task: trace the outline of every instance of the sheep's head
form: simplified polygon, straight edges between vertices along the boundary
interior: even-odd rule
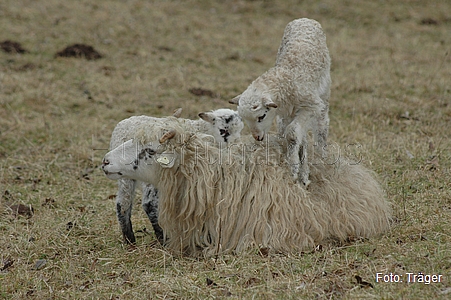
[[[176,158],[174,153],[166,149],[165,145],[166,141],[174,137],[176,132],[168,131],[157,141],[142,144],[135,140],[129,140],[107,153],[103,159],[102,165],[102,169],[107,177],[112,180],[125,179],[131,179],[145,182],[157,185],[159,180],[159,175],[162,168],[169,168],[174,166]]]
[[[230,103],[238,105],[238,112],[250,130],[253,136],[256,140],[261,141],[270,128],[276,115],[277,105],[271,98],[271,95],[265,86],[254,87],[251,85],[248,89],[238,96],[229,101]]]
[[[219,109],[214,111],[208,112],[199,113],[199,117],[205,121],[209,123],[210,127],[209,133],[214,137],[216,141],[224,144],[236,142],[239,140],[241,131],[243,129],[244,125],[241,118],[237,112],[230,109]]]

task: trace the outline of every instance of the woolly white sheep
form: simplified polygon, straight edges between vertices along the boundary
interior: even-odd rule
[[[351,165],[344,160],[334,165],[320,164],[312,166],[311,183],[308,191],[299,184],[291,181],[289,169],[285,165],[285,147],[239,144],[221,150],[207,143],[206,135],[192,133],[173,125],[171,131],[163,127],[137,131],[137,138],[128,141],[105,155],[103,169],[108,179],[128,178],[153,183],[158,189],[160,198],[159,207],[159,222],[164,231],[167,247],[174,252],[195,255],[202,249],[204,254],[211,255],[228,252],[239,252],[252,247],[267,247],[275,251],[288,252],[300,251],[328,239],[344,240],[349,237],[370,237],[381,233],[389,228],[390,209],[382,190],[372,172],[360,165]],[[127,163],[133,161],[133,166]]]
[[[230,142],[236,142],[240,137],[240,133],[244,125],[236,111],[228,109],[220,109],[210,112],[204,112],[199,114],[200,119],[196,120],[182,119],[176,119],[186,125],[183,125],[191,130],[202,132],[210,135],[223,146]],[[135,243],[135,237],[133,231],[131,220],[131,215],[133,200],[135,196],[136,180],[122,178],[118,180],[118,190],[116,198],[116,206],[117,216],[125,243]],[[148,116],[134,116],[119,122],[113,131],[110,143],[110,150],[114,149],[127,140],[134,137],[136,130],[143,124],[150,126],[160,124],[168,124],[181,114],[181,108],[174,113],[174,117],[162,118],[156,118]],[[163,233],[158,223],[158,194],[157,190],[153,185],[146,183],[142,183],[143,196],[142,201],[142,206],[148,217],[153,227],[157,239],[162,243]]]
[[[328,115],[331,79],[330,74],[330,59],[325,36],[320,24],[314,20],[304,18],[294,20],[287,25],[278,52],[275,66],[254,80],[242,94],[229,101],[230,103],[238,105],[238,112],[250,129],[254,138],[259,141],[264,139],[276,116],[279,134],[287,139],[289,143],[287,157],[294,179],[299,180],[307,187],[309,183],[309,165],[307,159],[308,131],[312,130],[318,153],[324,156],[328,133],[329,121]]]

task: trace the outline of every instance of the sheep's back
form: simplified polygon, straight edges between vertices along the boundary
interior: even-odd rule
[[[161,197],[160,222],[168,238],[168,247],[175,251],[182,249],[187,253],[194,254],[201,248],[209,254],[232,251],[241,251],[253,246],[263,246],[282,252],[299,251],[330,238],[345,239],[349,237],[370,237],[381,233],[389,228],[390,210],[382,189],[371,171],[360,165],[350,165],[345,159],[334,165],[322,163],[312,166],[311,181],[308,191],[292,181],[283,154],[287,148],[274,137],[267,146],[260,144],[243,144],[244,148],[236,147],[225,153],[213,147],[205,147],[205,141],[194,135],[180,147],[173,145],[176,151],[184,151],[184,163],[173,169],[163,169],[159,189]],[[231,155],[230,159],[223,155]]]

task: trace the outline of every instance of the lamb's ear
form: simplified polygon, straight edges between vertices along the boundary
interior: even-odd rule
[[[171,139],[176,135],[176,131],[175,130],[171,130],[162,135],[160,139],[159,138],[159,143],[162,144],[166,142],[167,140]]]
[[[162,168],[171,168],[173,167],[175,162],[175,158],[174,153],[164,152],[155,160],[159,163]]]
[[[208,112],[201,112],[203,113],[199,113],[198,116],[205,121],[213,124],[213,123],[215,120],[215,118],[212,113]]]
[[[273,102],[269,102],[265,104],[265,107],[268,108],[276,108],[279,106],[275,103]]]
[[[241,96],[241,94],[237,96],[230,100],[229,101],[230,104],[234,104],[239,105],[239,101]]]
[[[175,109],[172,116],[178,118],[180,117],[182,112],[182,108],[178,108],[176,109]]]

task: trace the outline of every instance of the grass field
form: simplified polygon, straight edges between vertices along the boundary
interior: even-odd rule
[[[10,40],[21,43],[26,53],[0,53],[0,298],[5,299],[311,299],[369,299],[426,299],[451,297],[451,1],[365,1],[352,0],[218,1],[117,1],[2,0],[0,4],[0,41]],[[184,117],[196,118],[198,112],[224,107],[234,108],[226,101],[244,90],[250,82],[273,65],[285,25],[299,16],[317,19],[325,30],[332,61],[332,79],[330,139],[342,147],[352,144],[352,154],[361,157],[364,165],[376,171],[393,207],[394,221],[391,231],[380,237],[321,247],[296,254],[261,256],[254,250],[245,255],[200,259],[174,256],[156,243],[149,221],[140,207],[138,194],[132,217],[137,237],[136,248],[123,245],[115,211],[116,183],[107,179],[98,168],[108,146],[110,134],[117,122],[132,115],[163,116],[182,106]],[[103,57],[96,60],[56,57],[56,53],[75,43],[91,44]],[[439,283],[408,283],[408,273],[442,275]],[[401,275],[402,283],[379,281],[376,273]],[[207,92],[199,96],[189,91],[199,87]],[[356,275],[369,284],[357,282]]]

